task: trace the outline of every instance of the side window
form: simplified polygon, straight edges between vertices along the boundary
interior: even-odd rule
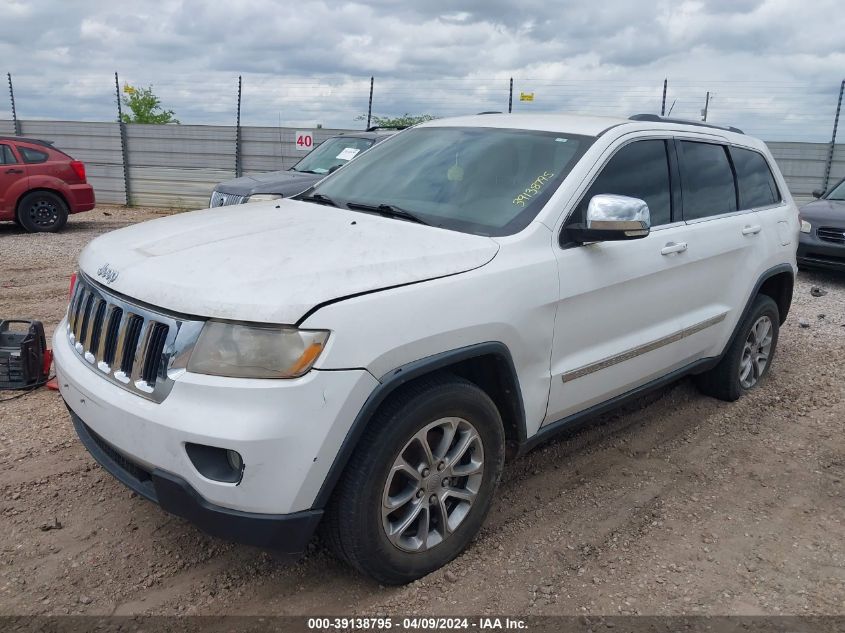
[[[0,145],[0,164],[16,164],[17,161],[9,146],[7,145]]]
[[[41,163],[46,162],[48,158],[48,153],[30,148],[18,146],[18,149],[25,163]]]
[[[649,207],[652,227],[671,222],[671,194],[668,158],[665,140],[645,140],[633,142],[621,148],[608,162],[585,194],[572,216],[572,221],[583,222],[586,217],[586,210],[590,200],[593,196],[601,194],[615,194],[628,196],[644,200]]]
[[[740,208],[747,209],[775,204],[781,200],[775,180],[766,160],[762,155],[755,151],[735,147],[731,147],[730,151],[736,172],[739,192]]]
[[[737,211],[737,197],[734,182],[733,172],[724,146],[715,144],[690,141],[680,141],[682,152],[680,164],[684,215],[685,220],[697,219]]]

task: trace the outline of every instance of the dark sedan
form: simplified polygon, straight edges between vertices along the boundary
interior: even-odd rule
[[[393,135],[397,130],[372,128],[364,132],[346,133],[327,139],[296,164],[288,170],[249,175],[219,183],[212,193],[209,204],[210,208],[259,201],[263,201],[292,196],[302,192],[373,145]]]
[[[825,268],[845,271],[845,178],[827,192],[814,191],[813,196],[819,199],[800,207],[801,229],[797,257],[799,265],[803,267]]]

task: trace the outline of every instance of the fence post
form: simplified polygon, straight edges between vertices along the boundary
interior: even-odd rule
[[[15,135],[20,136],[22,135],[20,123],[17,118],[15,101],[12,81],[11,74],[7,72],[8,83],[10,96],[12,116],[13,122],[14,131]]]
[[[661,109],[661,117],[665,115],[665,109],[667,92],[668,78],[665,78],[663,84],[662,102]]]
[[[235,171],[236,177],[242,177],[241,136],[241,109],[242,87],[242,76],[238,76],[238,82],[237,105],[236,132],[235,149]]]
[[[126,125],[122,117],[122,110],[119,86],[118,72],[115,72],[115,81],[116,99],[120,137],[124,177],[124,183],[126,206],[132,206],[129,166],[127,137],[126,132]]]
[[[369,99],[367,119],[366,127],[367,129],[371,127],[372,109],[373,98],[374,86],[374,77],[371,75],[370,82]]]
[[[840,89],[834,122],[832,136],[830,144],[828,157],[826,165],[823,186],[824,191],[827,191],[829,183],[829,179],[835,150],[835,145],[838,125],[843,97],[843,91],[845,91],[845,80],[843,80],[840,85]]]
[[[509,88],[508,113],[512,113],[513,97],[513,79],[514,78],[510,77]]]

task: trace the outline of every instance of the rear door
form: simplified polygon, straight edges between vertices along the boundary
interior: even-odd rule
[[[19,195],[15,192],[21,187],[12,187],[27,177],[27,167],[20,162],[10,144],[6,143],[0,143],[0,213],[7,216],[14,213],[14,205]]]

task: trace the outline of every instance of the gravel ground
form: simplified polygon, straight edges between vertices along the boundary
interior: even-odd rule
[[[4,391],[0,399],[0,614],[413,614],[845,614],[845,507],[842,488],[845,475],[845,367],[845,276],[801,272],[772,373],[762,386],[735,404],[704,398],[686,380],[604,418],[590,428],[546,445],[507,466],[496,502],[481,534],[465,554],[445,568],[403,588],[384,588],[350,571],[315,544],[300,563],[283,567],[265,552],[212,539],[128,491],[95,463],[76,439],[59,395],[44,388],[12,401]],[[168,213],[162,210],[102,208],[73,218],[59,235],[23,235],[12,224],[0,225],[0,315],[42,319],[51,332],[65,311],[68,278],[80,249],[95,235]],[[811,296],[813,285],[828,291],[823,297]]]

